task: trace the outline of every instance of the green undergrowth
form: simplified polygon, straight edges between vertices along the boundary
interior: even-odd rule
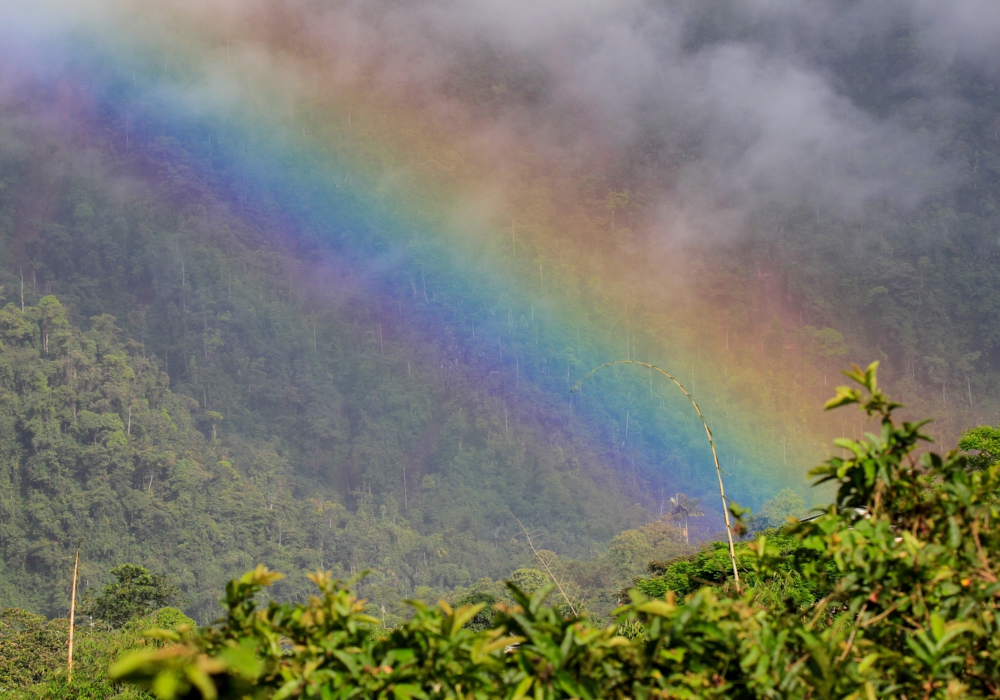
[[[133,686],[111,681],[107,676],[106,669],[127,653],[159,646],[159,642],[145,635],[144,631],[151,627],[175,630],[185,625],[193,626],[195,622],[175,608],[167,607],[147,616],[134,618],[117,629],[86,616],[77,618],[74,639],[73,676],[69,679],[67,663],[69,620],[65,618],[47,619],[20,609],[8,608],[0,610],[0,696],[27,700],[112,700],[136,700],[151,698],[149,694]]]
[[[817,484],[833,482],[837,497],[819,516],[740,545],[741,584],[692,586],[718,569],[719,551],[714,548],[663,568],[659,598],[631,590],[631,601],[617,609],[615,622],[606,626],[546,602],[555,587],[549,583],[530,594],[508,583],[510,602],[499,602],[484,616],[487,601],[457,607],[412,603],[412,618],[382,631],[353,591],[326,573],[311,576],[318,590],[306,603],[257,603],[259,594],[282,577],[262,566],[227,584],[224,620],[210,627],[151,633],[169,644],[129,655],[112,668],[111,677],[151,690],[158,698],[511,698],[899,698],[994,698],[1000,685],[1000,622],[995,615],[1000,586],[992,556],[1000,547],[1000,464],[977,469],[964,454],[924,451],[923,423],[894,422],[897,407],[877,386],[876,364],[847,373],[861,388],[840,387],[827,408],[856,404],[881,427],[860,441],[838,440],[846,456],[831,458],[812,472]]]

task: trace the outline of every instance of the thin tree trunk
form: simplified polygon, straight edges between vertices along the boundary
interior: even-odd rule
[[[575,617],[578,613],[565,592],[559,581],[554,575],[544,558],[538,552],[534,546],[529,533],[523,524],[519,519],[515,519],[521,527],[526,537],[527,543],[536,557],[545,569],[551,579],[555,584],[564,600],[572,612]]]
[[[660,373],[676,385],[689,400],[696,412],[702,424],[709,442],[718,479],[720,497],[722,504],[728,540],[730,557],[737,591],[743,593],[738,570],[733,534],[733,529],[729,512],[729,500],[725,494],[721,468],[712,432],[700,408],[689,391],[672,375],[656,365],[635,360],[616,360],[604,364],[592,370],[578,381],[571,389],[571,393],[579,389],[585,380],[589,378],[600,369],[619,364],[628,364],[642,366]]]
[[[72,681],[75,620],[75,607],[77,587],[78,571],[80,548],[80,543],[78,543],[73,572],[69,629],[68,656],[68,682]]]

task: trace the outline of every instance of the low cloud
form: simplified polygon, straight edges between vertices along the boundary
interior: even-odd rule
[[[568,148],[612,152],[620,159],[634,158],[656,186],[660,202],[683,200],[691,216],[701,206],[707,219],[718,219],[718,209],[744,213],[774,205],[832,208],[842,217],[853,217],[868,201],[886,199],[900,207],[914,206],[930,193],[958,183],[958,172],[938,148],[948,136],[949,120],[967,108],[942,73],[957,60],[991,72],[1000,60],[996,50],[1000,13],[991,2],[813,2],[617,2],[430,0],[421,2],[339,3],[317,10],[302,4],[300,13],[317,13],[310,35],[330,48],[341,64],[372,72],[388,84],[447,98],[445,87],[474,47],[486,45],[511,64],[526,63],[545,81],[544,97],[532,101],[511,101],[496,118],[518,133],[534,128],[550,149],[556,132],[565,138],[567,121],[574,126]],[[908,92],[905,108],[875,111],[851,93],[852,67],[856,62],[899,60],[865,53],[874,43],[912,43],[914,65],[870,66],[886,94]]]
[[[184,24],[225,38],[226,60],[253,60],[257,70],[293,73],[295,59],[315,72],[345,82],[363,79],[389,93],[404,92],[431,108],[453,113],[495,97],[495,109],[479,122],[486,143],[509,137],[534,138],[540,153],[557,158],[568,153],[618,164],[625,175],[609,177],[609,187],[642,187],[661,205],[683,206],[687,219],[720,234],[733,234],[745,214],[777,205],[828,208],[849,219],[875,198],[912,207],[931,193],[960,183],[957,168],[940,149],[953,119],[969,109],[945,75],[956,62],[993,76],[1000,65],[1000,6],[988,0],[963,0],[948,3],[863,0],[766,1],[626,0],[385,0],[381,2],[289,0],[277,3],[173,0],[153,10],[137,2],[103,0],[89,3],[43,2],[33,9],[9,7],[8,35],[39,36],[80,31],[115,31],[123,16],[146,17],[143,31],[184,34]],[[866,80],[888,96],[905,96],[888,109],[875,109],[853,88]],[[886,56],[870,53],[871,46],[906,46],[913,52]],[[214,72],[212,94],[225,94],[224,66]]]

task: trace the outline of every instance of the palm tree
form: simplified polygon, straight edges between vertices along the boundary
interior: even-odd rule
[[[702,511],[699,499],[687,497],[684,493],[679,493],[670,498],[671,509],[668,515],[671,519],[683,521],[683,533],[687,544],[689,544],[689,518],[703,516],[704,512]]]

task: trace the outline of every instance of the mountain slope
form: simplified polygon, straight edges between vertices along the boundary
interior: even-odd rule
[[[581,437],[475,387],[460,366],[441,364],[433,343],[350,279],[350,270],[325,268],[320,282],[298,274],[304,265],[245,222],[273,219],[232,216],[204,184],[186,178],[180,145],[160,140],[122,164],[91,150],[87,164],[59,132],[31,129],[8,113],[2,163],[3,280],[6,410],[3,563],[10,601],[52,614],[61,610],[67,594],[58,583],[77,539],[84,539],[84,585],[126,559],[174,574],[200,618],[208,617],[225,580],[258,561],[300,573],[326,565],[347,576],[370,566],[378,572],[381,601],[391,603],[419,589],[442,591],[486,577],[503,578],[527,559],[523,544],[513,544],[517,517],[533,528],[540,545],[572,556],[594,553],[616,533],[649,517],[622,492],[618,478]],[[286,593],[300,590],[301,577],[288,583]],[[343,281],[339,289],[327,288],[330,277]],[[142,181],[134,175],[145,168],[154,173]],[[128,167],[128,190],[117,190]],[[183,205],[169,194],[184,189]]]

